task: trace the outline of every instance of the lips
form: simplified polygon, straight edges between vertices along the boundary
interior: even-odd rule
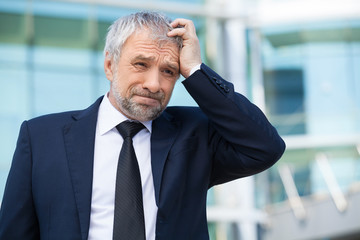
[[[133,95],[133,100],[139,104],[151,106],[157,106],[161,104],[161,100],[157,98],[155,98],[145,95]]]
[[[136,103],[144,105],[153,106],[159,106],[164,98],[164,94],[162,92],[152,93],[151,92],[133,88],[131,94],[132,95],[131,97]]]

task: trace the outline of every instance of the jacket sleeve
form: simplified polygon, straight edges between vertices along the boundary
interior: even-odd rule
[[[209,119],[210,123],[209,136],[209,146],[212,152],[212,172],[209,187],[239,178],[248,176],[262,171],[272,166],[282,155],[285,149],[285,143],[278,134],[276,130],[269,122],[260,109],[249,101],[246,97],[234,91],[233,85],[225,80],[204,64],[202,64],[200,69],[183,82],[184,86],[199,106]]]
[[[2,202],[0,212],[0,240],[10,240],[25,239],[29,240],[36,239],[40,239],[38,223],[32,199],[32,169],[31,144],[28,132],[27,122],[24,122],[21,127],[19,136],[10,171],[8,177]]]

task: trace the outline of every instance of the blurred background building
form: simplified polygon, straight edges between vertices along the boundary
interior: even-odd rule
[[[190,18],[195,22],[202,47],[203,60],[225,78],[234,83],[236,89],[250,99],[262,109],[287,142],[287,150],[281,160],[271,169],[255,176],[239,180],[211,189],[208,198],[209,231],[212,240],[262,240],[321,239],[345,240],[360,239],[360,1],[352,0],[154,0],[147,1],[105,0],[0,0],[0,198],[3,192],[20,125],[23,120],[47,113],[84,108],[108,90],[109,84],[103,72],[103,53],[104,39],[108,26],[118,17],[140,10],[154,10],[164,12],[173,18],[180,17]],[[196,105],[179,82],[174,91],[170,105]]]

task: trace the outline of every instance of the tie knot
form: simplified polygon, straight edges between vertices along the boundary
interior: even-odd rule
[[[124,121],[116,126],[117,129],[124,139],[127,137],[133,138],[140,130],[144,128],[144,126],[143,124],[138,122]]]

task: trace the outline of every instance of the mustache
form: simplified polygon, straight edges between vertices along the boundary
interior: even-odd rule
[[[145,89],[141,89],[133,88],[130,93],[131,93],[131,96],[137,95],[140,96],[154,99],[160,101],[162,101],[163,100],[165,96],[163,92],[161,92],[153,93]]]

